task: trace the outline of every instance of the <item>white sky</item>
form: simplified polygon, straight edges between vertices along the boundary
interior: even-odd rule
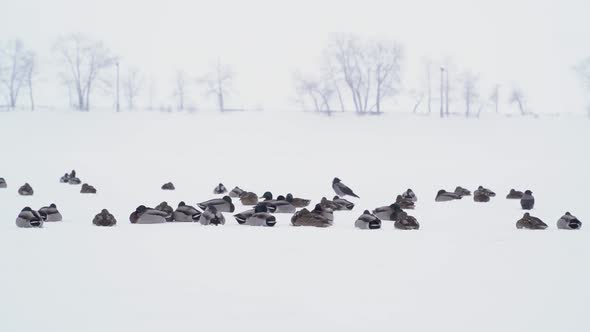
[[[369,37],[393,38],[402,42],[406,51],[405,82],[408,89],[417,84],[423,58],[429,56],[436,60],[450,57],[457,68],[456,76],[465,68],[481,74],[482,94],[487,94],[489,85],[498,82],[507,90],[514,84],[521,86],[528,98],[530,107],[539,112],[582,112],[587,102],[581,85],[571,67],[590,54],[590,0],[545,1],[541,0],[495,0],[491,1],[459,0],[399,0],[379,1],[305,0],[293,1],[239,0],[189,1],[105,0],[97,1],[77,0],[0,0],[0,40],[20,38],[41,57],[40,75],[43,81],[38,103],[60,106],[65,104],[62,87],[58,85],[55,72],[58,61],[50,49],[56,37],[70,32],[82,32],[103,40],[113,51],[122,56],[122,65],[131,64],[138,66],[146,75],[157,80],[157,91],[161,103],[171,104],[172,78],[176,69],[182,68],[194,77],[204,74],[207,66],[218,58],[232,65],[238,76],[234,87],[238,93],[230,102],[230,107],[249,107],[262,106],[266,109],[298,108],[293,102],[293,71],[313,72],[317,67],[317,61],[330,34],[337,32],[350,32]],[[208,104],[195,86],[192,92],[191,101],[204,108]],[[407,111],[403,102],[389,105],[389,109]]]

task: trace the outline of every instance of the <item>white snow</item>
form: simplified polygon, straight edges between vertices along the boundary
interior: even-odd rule
[[[387,114],[379,117],[339,114],[330,118],[308,113],[270,112],[221,114],[213,113],[85,113],[67,112],[0,112],[0,177],[5,177],[9,188],[0,190],[0,331],[12,331],[413,331],[590,331],[587,317],[590,243],[586,223],[580,231],[557,231],[555,222],[567,211],[590,224],[590,206],[587,200],[590,131],[588,119],[571,117],[530,119],[491,117],[467,120]],[[175,208],[181,199],[191,205],[215,197],[211,192],[220,181],[230,190],[236,186],[259,193],[292,194],[317,201],[323,196],[332,197],[331,181],[336,175],[360,196],[352,212],[336,212],[334,227],[327,229],[297,228],[289,226],[290,215],[277,214],[278,224],[273,228],[241,227],[228,213],[226,226],[206,227],[196,224],[130,225],[128,215],[141,203],[152,207],[165,200]],[[357,231],[352,225],[363,210],[392,203],[397,195],[410,186],[418,196],[417,210],[410,212],[422,223],[420,231],[397,231],[389,221],[378,231]],[[518,202],[504,199],[509,188],[533,190],[537,205],[531,213],[550,225],[547,231],[517,231],[514,224],[522,215]],[[24,206],[39,208],[55,202],[65,218],[62,223],[47,223],[44,229],[17,229],[14,220]],[[449,203],[434,203],[437,189],[453,190],[457,184],[472,190],[481,184],[499,194],[489,203],[475,203],[469,198]],[[82,180],[97,187],[98,195],[79,195],[80,187],[59,183],[59,177],[74,167]],[[119,220],[115,228],[93,227],[91,218],[105,207]],[[36,190],[33,197],[18,196],[16,190],[26,181]],[[163,191],[160,186],[172,180],[177,190]],[[237,202],[236,213],[246,210]]]

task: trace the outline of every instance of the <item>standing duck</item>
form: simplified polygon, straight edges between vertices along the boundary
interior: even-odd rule
[[[577,230],[581,229],[582,225],[581,221],[579,220],[574,216],[569,213],[571,212],[567,212],[558,220],[557,225],[558,229]]]
[[[232,213],[235,211],[235,207],[230,196],[224,196],[223,198],[219,198],[213,199],[197,204],[197,206],[203,210],[210,206],[215,206],[216,210],[216,211],[223,212],[228,212]]]
[[[333,179],[332,187],[338,196],[343,197],[349,195],[347,196],[352,196],[357,198],[361,198],[353,192],[350,188],[343,183],[342,183],[340,179],[336,177],[336,178]]]
[[[56,204],[53,203],[46,207],[42,207],[39,211],[39,214],[44,217],[44,220],[48,222],[57,222],[62,221],[62,217],[61,213],[57,210]]]
[[[92,221],[94,225],[99,226],[108,227],[115,226],[117,222],[115,218],[107,209],[103,209],[100,213],[96,215]]]
[[[222,213],[217,209],[216,205],[208,205],[204,211],[201,215],[199,219],[199,223],[202,225],[214,225],[216,226],[225,224],[225,219]]]
[[[189,205],[186,205],[184,201],[181,201],[176,209],[172,214],[172,220],[176,222],[198,222],[202,213],[194,207]]]
[[[523,195],[520,201],[521,206],[523,210],[529,210],[533,209],[535,201],[531,191],[530,190],[526,190]]]
[[[376,229],[380,229],[381,227],[381,220],[367,210],[365,210],[361,216],[355,221],[355,227],[361,229],[367,229],[371,230]]]
[[[548,226],[541,219],[531,216],[528,212],[524,214],[523,218],[517,221],[516,225],[517,229],[522,229],[543,230],[547,228]]]
[[[16,218],[16,223],[17,227],[22,228],[39,228],[43,226],[44,219],[42,217],[38,212],[33,210],[29,207],[24,207]]]
[[[227,193],[227,190],[225,186],[221,183],[220,183],[214,188],[213,193],[216,194],[223,194]]]

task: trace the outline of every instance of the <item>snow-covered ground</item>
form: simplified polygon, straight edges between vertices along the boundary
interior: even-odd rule
[[[349,114],[326,117],[313,114],[270,112],[220,114],[214,113],[150,113],[0,112],[0,177],[7,179],[8,189],[0,189],[0,331],[12,331],[395,331],[590,331],[586,310],[590,296],[588,223],[579,231],[557,231],[555,223],[567,210],[590,224],[590,207],[588,203],[590,119],[573,117],[529,119],[489,117],[478,120],[455,118],[449,120],[394,114],[360,117]],[[276,228],[256,228],[238,225],[229,213],[225,227],[205,227],[195,224],[130,225],[128,215],[140,204],[154,206],[164,200],[175,207],[181,199],[191,204],[214,197],[211,191],[218,182],[258,192],[288,193],[318,201],[323,196],[332,197],[331,181],[336,175],[360,195],[353,212],[336,212],[334,227],[327,229],[295,228],[289,225],[290,215],[279,215]],[[421,231],[397,231],[386,221],[381,231],[354,230],[353,223],[363,210],[389,204],[407,187],[413,188],[419,199],[415,215],[421,223]],[[532,212],[550,225],[547,231],[516,231],[515,223],[522,215],[518,202],[504,199],[509,188],[533,190],[538,204]],[[46,225],[44,229],[17,229],[13,220],[24,206],[38,208],[53,202],[59,206],[65,221]],[[499,195],[486,205],[470,199],[446,203],[434,203],[435,191],[460,185],[473,190],[480,184],[495,190]],[[80,187],[59,183],[59,177],[74,167],[83,181],[96,186],[99,195],[79,195]],[[103,208],[108,208],[120,222],[113,228],[92,227],[91,219]],[[26,181],[36,190],[33,197],[18,196],[16,190]],[[165,193],[159,187],[171,180],[178,190]],[[237,203],[238,212],[246,209]]]

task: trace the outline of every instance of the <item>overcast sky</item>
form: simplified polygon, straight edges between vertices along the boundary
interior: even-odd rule
[[[185,69],[193,78],[202,75],[209,65],[218,58],[232,65],[238,76],[235,85],[236,95],[232,98],[230,107],[263,107],[267,109],[290,109],[298,107],[293,102],[293,73],[297,70],[313,74],[323,48],[331,34],[340,32],[353,33],[368,37],[389,38],[402,42],[405,48],[406,60],[404,70],[405,88],[409,89],[418,84],[423,59],[428,56],[436,60],[451,58],[454,65],[453,78],[468,69],[480,75],[482,94],[488,95],[491,84],[500,83],[506,93],[512,85],[520,85],[528,98],[530,107],[539,112],[582,112],[588,101],[584,96],[582,87],[571,67],[590,54],[590,0],[545,1],[541,0],[500,0],[486,1],[464,0],[388,0],[384,1],[300,0],[296,1],[236,0],[189,1],[109,0],[94,1],[80,0],[0,0],[0,41],[20,38],[41,57],[40,75],[43,81],[39,104],[64,105],[63,88],[58,85],[54,72],[59,63],[51,49],[56,37],[65,33],[81,32],[103,40],[115,52],[122,57],[122,66],[133,64],[158,82],[156,89],[161,103],[171,103],[173,73],[178,69]],[[196,86],[191,92],[191,101],[203,108],[207,105]],[[388,109],[406,111],[406,103],[389,104]]]

